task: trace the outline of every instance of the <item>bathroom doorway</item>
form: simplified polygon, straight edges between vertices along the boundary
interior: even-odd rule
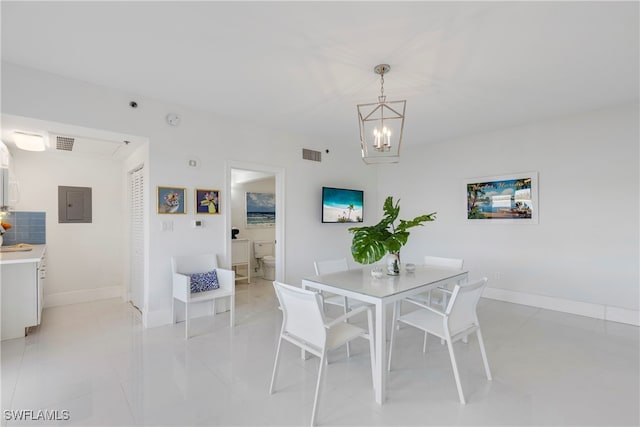
[[[283,280],[285,275],[284,258],[284,170],[281,168],[237,162],[228,162],[226,168],[226,191],[227,197],[223,209],[225,213],[227,258],[226,262],[228,266],[232,265],[232,234],[238,239],[247,239],[249,243],[249,265],[251,278],[262,277],[268,280]],[[254,253],[254,243],[269,245],[272,242],[274,260],[270,258],[266,260],[261,257],[256,257]],[[247,283],[242,280],[236,283]]]

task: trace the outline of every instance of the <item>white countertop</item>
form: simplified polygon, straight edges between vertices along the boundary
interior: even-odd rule
[[[44,254],[47,245],[29,245],[34,248],[30,251],[8,252],[0,252],[0,265],[14,264],[21,263],[40,262]]]

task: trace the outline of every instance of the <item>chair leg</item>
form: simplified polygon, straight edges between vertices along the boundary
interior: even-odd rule
[[[449,351],[452,366],[460,401],[462,404],[466,404],[466,403],[462,389],[459,375],[456,361],[451,340],[447,339],[447,343]]]
[[[396,331],[398,330],[397,325],[398,321],[397,320],[397,311],[399,311],[399,302],[395,302],[393,307],[393,311],[391,331],[390,342],[389,347],[388,362],[387,371],[391,371],[392,356],[394,340],[395,339]]]
[[[327,357],[326,348],[320,360],[319,367],[316,389],[313,407],[311,419],[311,426],[313,427],[315,425],[317,413],[318,399],[321,390],[322,376],[324,371],[325,361]]]
[[[345,316],[349,311],[350,310],[347,297],[343,297],[344,299],[343,301],[344,311]],[[350,344],[348,341],[346,344],[347,353],[347,357],[350,358]],[[348,319],[346,319],[345,322],[349,323]]]
[[[393,307],[392,316],[392,331],[394,327],[397,330],[399,330],[400,325],[396,324],[396,320],[401,312],[401,301],[397,301],[399,302],[394,303]]]
[[[189,304],[185,302],[185,339],[189,339],[189,331],[188,333],[189,325],[189,310],[188,308]]]
[[[484,365],[486,374],[488,380],[492,380],[492,377],[487,358],[483,340],[480,328],[478,328],[477,331],[478,342],[483,360]]]
[[[230,326],[232,329],[235,325],[235,295],[231,295],[230,298]]]
[[[424,332],[423,349],[423,353],[426,353],[427,347],[428,332]]]
[[[280,337],[278,343],[277,347],[272,376],[271,382],[269,390],[269,394],[273,394],[278,368],[280,351],[282,340]]]
[[[175,302],[177,300],[174,298],[172,298],[172,323],[175,324],[176,322]]]

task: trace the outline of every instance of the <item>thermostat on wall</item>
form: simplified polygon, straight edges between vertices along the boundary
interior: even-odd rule
[[[199,228],[203,227],[203,221],[201,220],[194,220],[193,223],[193,227],[195,228]]]

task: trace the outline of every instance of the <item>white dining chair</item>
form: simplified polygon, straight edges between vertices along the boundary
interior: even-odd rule
[[[230,270],[218,268],[216,253],[187,256],[171,256],[173,294],[172,305],[172,315],[173,323],[176,323],[176,312],[175,308],[176,300],[183,302],[185,309],[185,339],[189,339],[189,327],[190,321],[189,308],[191,304],[208,301],[212,301],[214,316],[216,310],[215,301],[222,298],[228,298],[230,303],[230,326],[234,327],[235,315],[235,273]],[[200,288],[206,290],[194,289],[192,285],[193,280],[204,281],[212,288],[216,286],[213,282],[217,281],[217,288],[209,290],[209,287]]]
[[[464,259],[454,258],[450,258],[430,256],[424,256],[424,265],[428,267],[443,268],[462,271],[464,263]],[[437,287],[439,288],[427,292],[410,297],[410,300],[429,305],[432,305],[432,292],[440,294],[440,300],[438,303],[444,312],[447,305],[447,296],[452,293],[445,287]],[[396,325],[395,321],[397,317],[401,312],[401,302],[399,302],[393,306],[392,320],[392,324]],[[424,333],[423,352],[426,352],[427,338],[427,333]],[[462,341],[467,342],[466,336]],[[442,344],[444,345],[444,340],[441,340]]]
[[[326,364],[327,352],[339,347],[357,338],[363,338],[369,340],[369,346],[373,383],[375,365],[374,348],[373,319],[371,307],[360,307],[349,312],[334,320],[330,320],[325,318],[320,294],[314,291],[299,288],[275,281],[273,283],[283,315],[282,325],[276,353],[269,393],[273,394],[278,370],[281,346],[283,339],[320,358],[318,375],[311,419],[311,427],[315,424],[317,415],[318,397],[321,390],[322,378]],[[345,320],[362,312],[367,312],[368,330],[346,323]]]
[[[430,256],[424,256],[424,265],[434,267],[458,270],[462,271],[464,263],[464,260],[459,258],[450,258]],[[440,295],[440,300],[438,303],[442,308],[442,310],[445,310],[447,305],[447,297],[450,293],[447,288],[439,288],[435,290],[427,293],[427,303],[431,305],[432,292],[439,293]]]
[[[454,376],[461,404],[467,403],[462,390],[457,364],[453,347],[453,343],[472,333],[476,332],[486,374],[488,380],[492,380],[481,331],[477,315],[477,305],[481,295],[487,283],[487,277],[474,282],[455,285],[445,311],[441,312],[430,306],[416,301],[410,301],[420,308],[398,317],[395,321],[417,328],[445,340],[447,344]],[[388,367],[389,372],[391,369],[394,343],[397,333],[394,324],[391,330]]]
[[[338,259],[315,261],[314,264],[316,275],[330,274],[336,272],[345,271],[349,269],[346,257]],[[323,303],[326,304],[342,307],[344,314],[348,313],[351,309],[363,306],[368,306],[369,304],[357,300],[350,301],[347,297],[336,295],[326,294],[321,292],[323,299]],[[347,342],[347,356],[350,357],[350,346]]]

